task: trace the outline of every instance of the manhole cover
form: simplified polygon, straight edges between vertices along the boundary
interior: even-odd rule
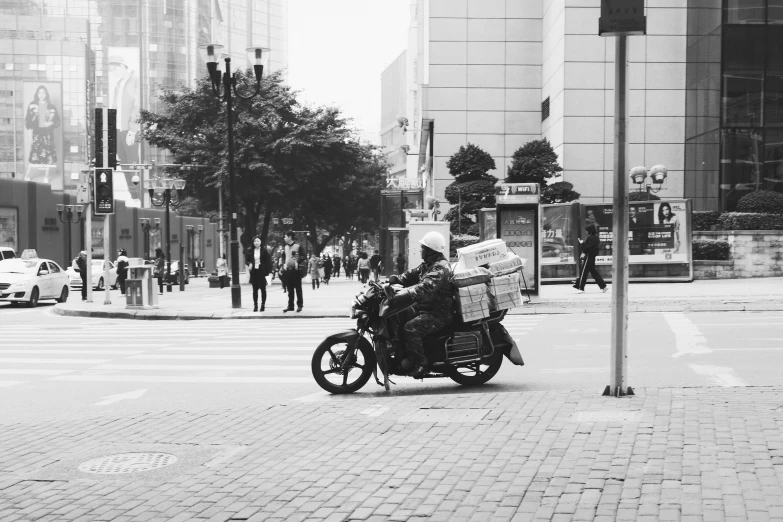
[[[456,423],[463,422],[476,422],[480,421],[489,413],[490,409],[420,409],[412,414],[401,419],[400,422],[435,422],[433,423],[444,422]]]
[[[572,417],[572,421],[579,422],[639,422],[640,412],[634,411],[598,410],[600,411],[588,411],[575,413]]]
[[[90,460],[83,463],[78,466],[78,470],[85,473],[102,474],[122,474],[148,471],[165,467],[177,462],[177,456],[166,453],[123,453],[111,455]]]

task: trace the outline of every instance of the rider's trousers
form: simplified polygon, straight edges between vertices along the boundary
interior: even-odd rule
[[[404,327],[405,335],[405,342],[406,350],[417,357],[420,363],[426,363],[427,361],[423,345],[423,338],[427,335],[434,333],[440,330],[451,322],[451,317],[443,317],[423,312],[406,323]]]

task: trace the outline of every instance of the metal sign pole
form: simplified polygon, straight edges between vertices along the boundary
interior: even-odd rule
[[[614,163],[613,215],[612,298],[611,358],[610,363],[610,384],[605,388],[603,395],[621,396],[634,394],[632,388],[627,387],[628,264],[628,238],[629,224],[627,208],[629,200],[626,169],[626,111],[627,107],[626,88],[626,71],[627,35],[617,35],[615,45],[615,80]]]

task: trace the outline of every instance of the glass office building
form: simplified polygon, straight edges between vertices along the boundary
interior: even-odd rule
[[[63,88],[67,96],[81,97],[83,103],[119,109],[118,117],[125,123],[118,122],[118,130],[134,133],[139,132],[133,116],[140,109],[156,111],[159,92],[193,86],[197,79],[207,73],[198,47],[210,42],[222,43],[233,60],[233,67],[246,68],[249,64],[245,48],[257,45],[272,48],[267,72],[284,69],[287,65],[287,0],[5,0],[0,5],[0,14],[5,24],[16,17],[30,17],[41,20],[40,24],[63,24],[65,20],[82,20],[84,39],[90,50],[91,69],[85,79],[91,80],[91,98],[83,91],[72,91],[64,83]],[[21,103],[16,103],[17,126],[6,124],[6,115],[0,116],[0,161],[7,162],[14,132],[18,138],[24,133],[18,122],[23,119]],[[136,143],[123,162],[166,162],[165,154],[154,150],[144,150],[143,143]],[[16,62],[14,45],[4,45],[1,56],[4,64]],[[1,37],[10,40],[26,40],[19,31],[9,28]],[[86,132],[87,145],[79,149],[85,161],[91,148],[90,132]],[[55,61],[60,60],[59,50],[47,47],[46,55]],[[0,172],[17,172],[25,167],[20,164],[13,169],[5,163]],[[0,69],[0,81],[6,81],[8,70]],[[51,38],[43,33],[41,41]],[[9,104],[3,96],[0,103]],[[81,130],[84,135],[88,124]]]
[[[685,196],[694,199],[694,210],[734,210],[741,197],[756,189],[783,192],[783,0],[689,0],[688,21],[686,124],[686,173]]]

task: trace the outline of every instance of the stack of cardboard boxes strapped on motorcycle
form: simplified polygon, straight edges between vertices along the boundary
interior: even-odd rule
[[[505,242],[501,239],[492,239],[462,248],[457,249],[458,260],[454,268],[453,281],[458,312],[463,322],[473,321],[490,316],[490,312],[522,306],[520,287],[520,273],[527,261],[507,250]]]

